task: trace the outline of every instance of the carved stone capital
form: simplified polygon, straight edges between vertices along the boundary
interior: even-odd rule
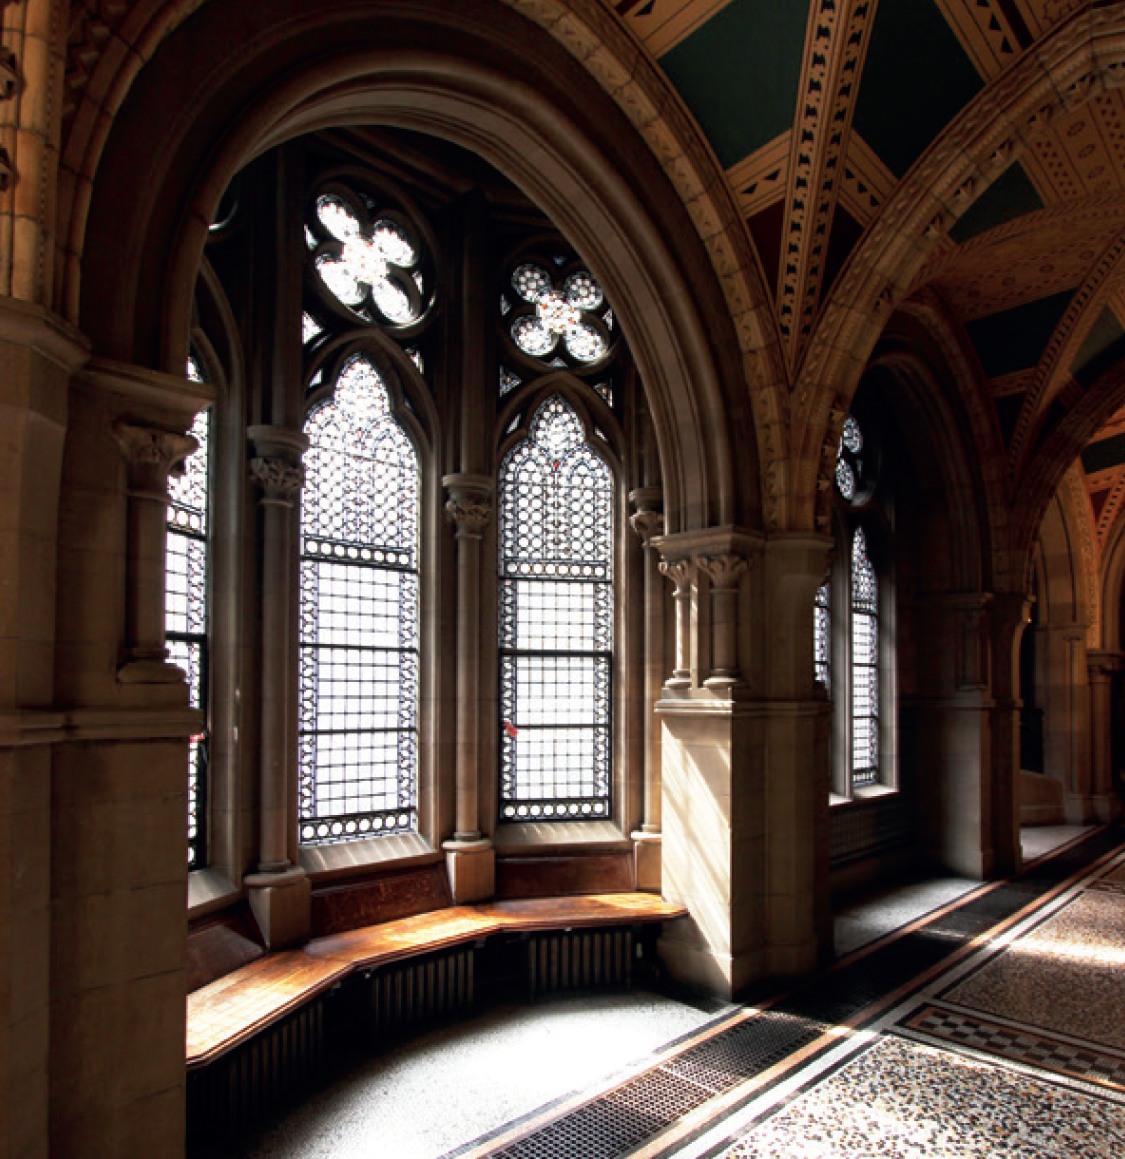
[[[664,535],[665,525],[664,515],[660,512],[652,510],[639,510],[630,516],[630,526],[640,539],[644,547],[650,547],[652,539]]]
[[[454,526],[457,538],[480,538],[492,516],[492,504],[493,484],[490,477],[468,473],[459,473],[444,476],[442,481],[448,495],[445,507],[447,517]]]
[[[250,475],[253,482],[262,490],[262,502],[291,506],[303,486],[305,479],[305,469],[303,464],[284,457],[256,457],[250,461]]]
[[[490,502],[477,499],[469,499],[450,497],[445,504],[446,516],[454,524],[457,537],[480,538],[491,518],[492,511]]]
[[[182,470],[184,459],[198,447],[198,441],[192,436],[154,428],[144,427],[119,420],[113,423],[113,434],[125,457],[128,469],[129,490],[132,494],[161,499],[167,499],[167,481],[170,474]]]
[[[662,561],[659,565],[660,572],[673,582],[675,588],[674,595],[679,598],[687,593],[695,573],[695,563],[689,559],[677,559],[668,561]]]
[[[700,570],[709,577],[715,589],[726,590],[735,588],[742,575],[746,572],[748,564],[744,557],[734,554],[698,556],[696,562]]]

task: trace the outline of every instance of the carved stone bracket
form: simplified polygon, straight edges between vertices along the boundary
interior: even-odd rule
[[[471,474],[454,474],[443,477],[443,484],[448,494],[445,506],[446,516],[454,526],[456,537],[480,539],[492,516],[492,480],[486,476]]]
[[[279,427],[261,425],[249,427],[247,434],[256,453],[250,462],[249,470],[251,479],[261,490],[261,502],[265,506],[292,507],[304,484],[306,471],[300,459],[308,447],[308,439],[303,433]]]
[[[262,490],[262,502],[286,506],[291,506],[303,487],[305,479],[305,469],[303,465],[284,458],[274,458],[256,457],[250,461],[250,474],[252,481]]]
[[[138,426],[118,419],[113,425],[113,433],[127,461],[130,495],[167,502],[167,481],[170,475],[182,472],[184,460],[199,447],[197,440],[191,436],[153,428]]]
[[[629,493],[629,499],[635,509],[629,520],[631,527],[641,540],[643,547],[647,548],[652,545],[652,540],[663,535],[665,530],[665,522],[662,510],[663,492],[659,487],[639,488]]]

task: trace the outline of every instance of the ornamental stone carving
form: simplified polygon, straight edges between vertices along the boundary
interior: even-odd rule
[[[454,524],[457,537],[467,537],[480,538],[491,518],[491,504],[485,500],[452,496],[447,500],[445,508],[448,519]]]
[[[746,572],[748,564],[744,557],[733,554],[698,556],[696,562],[699,568],[711,581],[714,588],[720,590],[730,590],[736,587],[741,576]]]
[[[250,475],[253,482],[262,490],[262,502],[290,506],[302,489],[305,479],[305,469],[303,464],[282,457],[256,457],[250,461]]]
[[[154,428],[143,427],[119,420],[113,424],[113,434],[125,457],[128,467],[129,491],[133,495],[167,500],[167,481],[170,474],[181,471],[185,458],[199,447],[195,437]]]
[[[675,589],[674,594],[677,598],[686,595],[690,586],[695,570],[693,561],[685,559],[660,562],[659,568],[660,572],[673,582]]]
[[[665,525],[664,517],[661,512],[652,510],[640,510],[631,515],[629,521],[631,527],[640,539],[644,547],[649,547],[653,538],[664,535]]]

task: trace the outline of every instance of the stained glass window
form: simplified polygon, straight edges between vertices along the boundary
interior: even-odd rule
[[[186,459],[182,473],[172,475],[169,481],[169,503],[166,547],[165,614],[166,642],[170,660],[186,672],[191,707],[206,711],[208,695],[208,630],[209,564],[208,525],[210,409],[199,413],[189,433],[198,441],[198,449]],[[188,869],[202,868],[206,861],[206,799],[209,738],[205,729],[190,739],[188,781]],[[200,368],[193,357],[187,364],[188,377],[201,382]]]
[[[610,467],[586,442],[578,415],[560,396],[551,396],[535,413],[527,438],[508,453],[501,466],[498,487],[500,622],[500,816],[507,821],[589,819],[610,816],[611,744],[613,485]]]
[[[612,343],[610,330],[612,318],[599,284],[586,269],[576,269],[556,282],[556,277],[544,264],[528,260],[515,268],[510,279],[516,297],[515,306],[501,312],[510,318],[509,333],[517,348],[526,355],[558,367],[591,365],[600,361],[609,353]]]
[[[312,409],[304,427],[310,441],[302,499],[300,584],[299,819],[301,842],[315,844],[415,829],[417,810],[419,655],[418,562],[420,478],[417,451],[391,411],[387,385],[370,359],[358,354],[347,361],[337,378],[333,396]]]
[[[421,317],[427,286],[421,270],[422,250],[408,227],[390,214],[373,211],[365,198],[350,190],[320,194],[304,234],[322,284],[338,302],[354,313],[371,321],[385,321],[402,326]]]
[[[826,691],[831,691],[831,627],[829,593],[830,584],[826,581],[817,590],[815,598],[814,615],[814,667],[816,681],[823,685]]]
[[[852,753],[852,786],[857,787],[876,783],[879,771],[879,691],[878,668],[879,639],[878,580],[868,553],[866,535],[861,527],[853,535],[851,555],[851,651]]]

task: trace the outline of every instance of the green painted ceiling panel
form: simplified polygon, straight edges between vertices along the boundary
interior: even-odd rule
[[[728,168],[791,127],[802,61],[807,15],[807,0],[733,0],[688,38],[660,58],[661,63],[707,135],[724,168]]]
[[[973,237],[1024,215],[1044,208],[1044,203],[1020,164],[1016,163],[1010,166],[970,207],[951,229],[950,234],[954,241],[962,243]]]
[[[1125,352],[1125,334],[1112,309],[1105,308],[1087,336],[1071,367],[1071,373],[1082,386],[1088,387],[1105,371],[1119,361]]]
[[[1125,435],[1117,435],[1089,445],[1080,453],[1086,474],[1090,474],[1116,466],[1125,461]]]
[[[1069,290],[966,323],[966,329],[978,353],[987,376],[991,378],[1034,367],[1072,298],[1074,291]]]
[[[983,82],[932,0],[885,0],[878,7],[857,102],[854,127],[897,176],[902,175],[963,106],[983,87]]]

